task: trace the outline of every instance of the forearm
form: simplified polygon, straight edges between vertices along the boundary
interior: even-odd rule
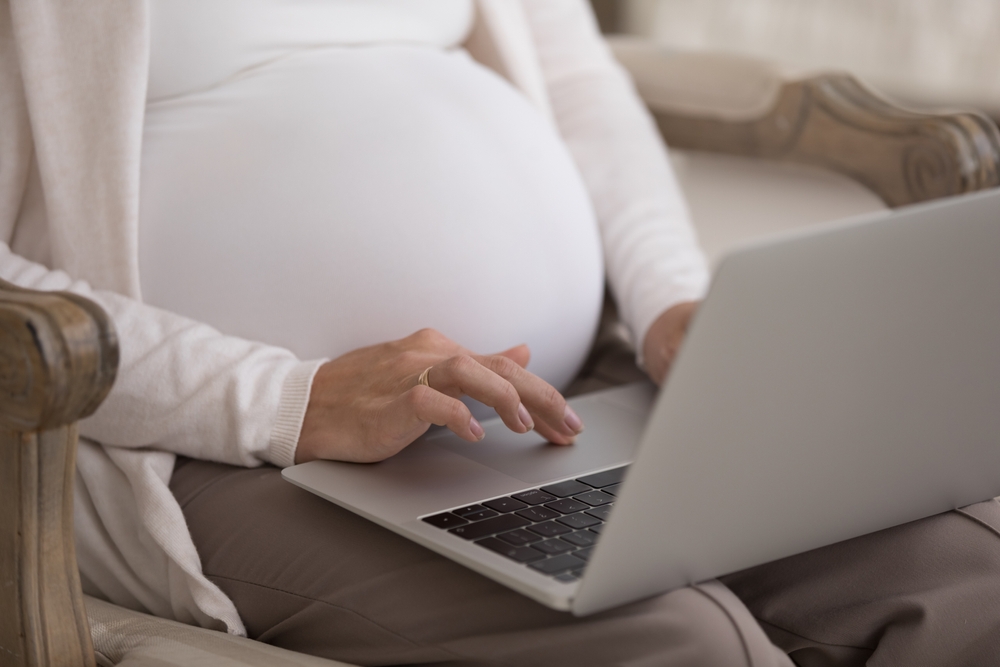
[[[0,278],[32,289],[72,291],[95,301],[109,313],[118,331],[121,353],[118,378],[107,399],[93,416],[81,422],[81,434],[105,444],[122,447],[151,447],[199,458],[247,466],[270,462],[280,465],[291,464],[312,376],[318,363],[303,363],[287,350],[226,336],[208,326],[141,303],[112,292],[93,290],[85,283],[19,257],[0,244]]]
[[[591,196],[600,228],[608,277],[622,316],[640,353],[649,328],[658,317],[676,304],[700,299],[707,287],[708,267],[695,237],[687,209],[654,124],[626,74],[614,60],[597,31],[585,4],[576,0],[557,0],[545,3],[524,2],[536,42],[558,128],[574,158]]]

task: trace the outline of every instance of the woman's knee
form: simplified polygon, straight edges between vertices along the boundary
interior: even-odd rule
[[[792,663],[783,652],[773,645],[745,605],[727,588],[716,580],[679,590],[670,594],[686,607],[686,612],[691,620],[690,637],[687,643],[694,657],[690,665],[746,665],[752,667],[792,667]]]

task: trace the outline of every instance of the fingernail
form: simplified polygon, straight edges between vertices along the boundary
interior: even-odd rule
[[[527,432],[534,428],[534,423],[528,412],[523,404],[519,404],[518,411],[517,410],[519,419],[525,428]]]
[[[582,432],[584,428],[582,421],[576,413],[567,405],[564,415],[564,421],[566,425],[573,433],[578,434]]]
[[[477,440],[482,440],[485,436],[485,432],[483,428],[479,422],[473,417],[470,420],[469,426],[470,430]]]

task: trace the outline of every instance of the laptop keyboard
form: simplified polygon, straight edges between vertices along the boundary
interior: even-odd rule
[[[425,517],[423,521],[506,557],[562,582],[574,582],[581,576],[611,509],[621,483],[628,469],[628,465],[532,489]]]

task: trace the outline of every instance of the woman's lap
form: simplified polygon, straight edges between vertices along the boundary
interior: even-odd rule
[[[743,600],[771,638],[801,665],[866,665],[873,667],[928,665],[983,666],[1000,664],[1000,503],[992,500],[770,563],[722,578],[723,582]]]
[[[205,574],[235,601],[251,636],[290,649],[362,664],[537,665],[788,665],[738,599],[719,583],[674,592],[583,619],[549,609],[355,515],[285,482],[275,468],[244,469],[181,459],[171,482],[201,555]],[[790,651],[800,665],[858,666],[875,654],[871,664],[941,665],[960,652],[962,665],[989,665],[1000,650],[1000,536],[987,525],[1000,526],[1000,505],[972,507],[979,520],[951,513],[737,573],[723,580],[744,600],[775,643]]]
[[[552,610],[282,480],[276,468],[241,469],[218,464],[180,459],[170,484],[185,513],[207,576],[235,601],[251,637],[290,649],[365,665],[412,664],[485,665],[703,665],[791,665],[771,644],[743,606],[719,583],[669,594],[582,619]]]

